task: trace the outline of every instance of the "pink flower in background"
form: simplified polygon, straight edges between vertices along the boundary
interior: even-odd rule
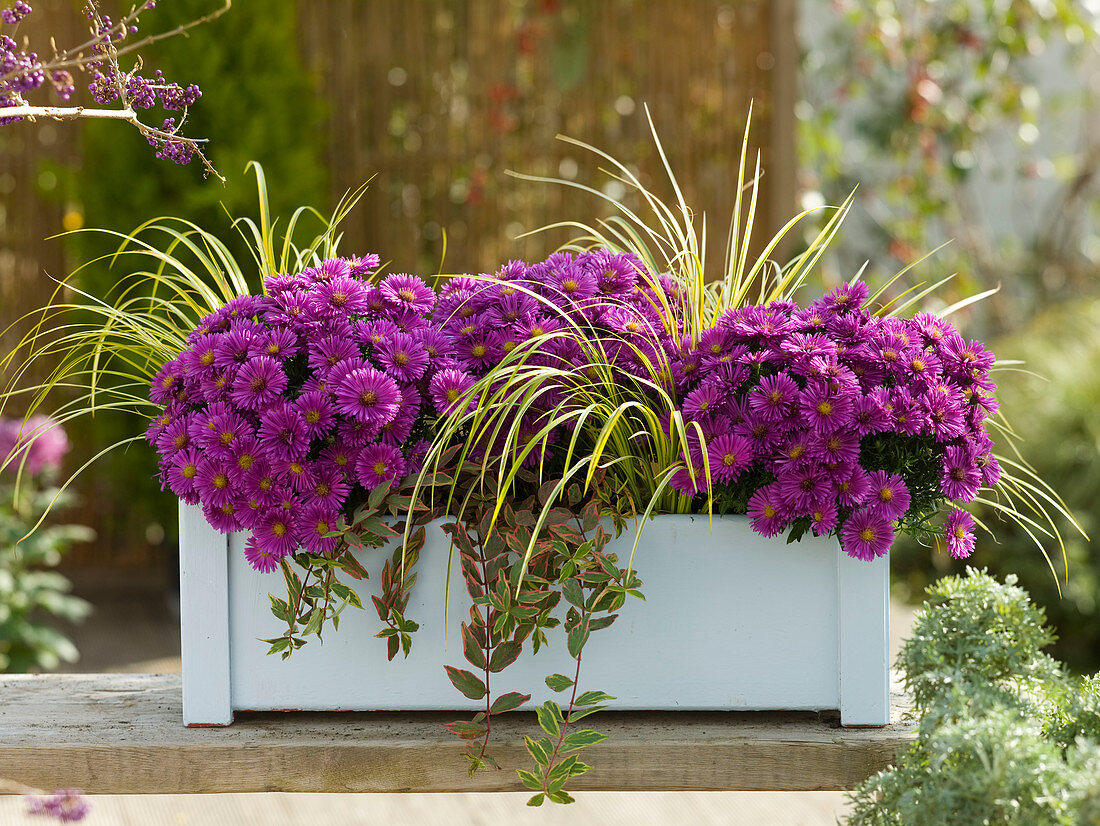
[[[15,472],[25,457],[25,469],[32,474],[37,474],[45,470],[57,470],[64,455],[71,446],[64,429],[60,424],[45,416],[35,415],[24,421],[18,419],[0,418],[0,466],[10,457],[12,461],[5,469]]]

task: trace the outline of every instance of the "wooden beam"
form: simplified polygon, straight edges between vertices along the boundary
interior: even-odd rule
[[[230,728],[184,728],[179,675],[20,675],[0,678],[0,776],[40,788],[79,787],[90,793],[367,792],[522,791],[512,768],[528,766],[520,735],[535,732],[534,715],[520,711],[494,722],[495,754],[506,770],[484,772],[468,779],[460,742],[442,728],[454,713],[241,713]],[[841,729],[834,714],[737,712],[733,713],[609,713],[591,718],[585,724],[609,734],[611,739],[584,754],[594,771],[575,780],[573,788],[593,790],[845,790],[888,765],[913,739],[912,724],[899,722],[883,728]],[[906,702],[894,696],[893,720],[902,720]]]

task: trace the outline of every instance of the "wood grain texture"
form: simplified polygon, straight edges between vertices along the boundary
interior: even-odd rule
[[[241,713],[229,729],[186,729],[181,723],[181,683],[178,675],[22,675],[0,678],[0,775],[42,788],[76,786],[93,793],[361,792],[519,791],[513,767],[527,765],[519,737],[536,729],[532,713],[513,713],[494,723],[495,754],[507,770],[467,777],[460,743],[442,728],[455,715],[445,712],[301,713]],[[887,766],[913,739],[912,724],[901,722],[879,729],[841,729],[836,714],[735,712],[634,712],[601,714],[589,722],[611,738],[585,754],[595,770],[574,782],[579,790],[844,790]],[[901,721],[908,703],[895,695],[892,719]]]

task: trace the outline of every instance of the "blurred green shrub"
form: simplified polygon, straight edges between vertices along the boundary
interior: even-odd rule
[[[1096,412],[1100,405],[1100,301],[1089,301],[1053,308],[1037,316],[1023,332],[996,342],[993,347],[1005,360],[1024,359],[1024,370],[1002,370],[995,373],[1001,407],[1021,438],[1020,449],[1041,477],[1049,482],[1062,496],[1090,537],[1100,531],[1100,419]],[[987,511],[977,513],[996,534],[997,542],[979,532],[977,548],[969,563],[985,567],[999,577],[1013,572],[1045,610],[1059,637],[1053,653],[1077,672],[1088,673],[1100,669],[1100,557],[1085,538],[1059,517],[1065,546],[1065,561],[1056,542],[1040,536],[1058,578],[1032,539],[1018,527]],[[892,558],[893,579],[903,597],[918,594],[938,572],[928,568],[928,551],[899,541]],[[950,559],[945,552],[932,557],[939,573],[961,572],[965,563]]]
[[[969,568],[966,577],[946,577],[929,589],[928,599],[898,660],[907,690],[911,692],[919,720],[917,741],[895,766],[868,779],[853,792],[849,826],[912,826],[920,823],[947,826],[1095,826],[1100,820],[1100,675],[1087,680],[1071,676],[1063,666],[1042,651],[1053,638],[1042,612],[1009,575],[1003,585],[986,573]]]
[[[62,661],[74,662],[79,656],[72,642],[45,620],[48,615],[77,623],[90,612],[90,604],[68,593],[72,586],[63,575],[46,569],[57,566],[63,552],[74,542],[90,541],[95,535],[83,525],[46,525],[22,540],[50,505],[63,507],[67,501],[64,496],[53,502],[59,491],[51,484],[68,444],[64,431],[41,417],[32,417],[20,433],[20,420],[0,419],[0,673],[54,670]],[[17,452],[18,445],[26,443],[28,434],[41,428],[45,433],[27,450]]]

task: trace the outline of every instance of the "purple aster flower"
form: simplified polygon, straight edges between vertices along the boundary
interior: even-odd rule
[[[857,463],[860,453],[860,444],[858,435],[849,429],[825,434],[815,432],[811,437],[809,445],[809,451],[812,457],[826,465],[842,468],[849,468]]]
[[[758,489],[750,498],[747,507],[747,515],[750,519],[754,531],[766,537],[772,537],[779,534],[785,526],[786,520],[781,513],[781,498],[776,483]]]
[[[873,433],[881,432],[888,429],[892,421],[877,399],[872,396],[859,396],[854,402],[850,427],[855,434],[861,437]]]
[[[981,483],[981,474],[976,466],[971,452],[966,447],[952,446],[946,447],[940,489],[948,499],[966,502],[970,501],[976,497]]]
[[[951,396],[935,391],[923,394],[918,400],[924,408],[933,435],[941,442],[950,442],[962,435],[965,430],[965,421],[961,404],[957,403]]]
[[[813,464],[791,465],[780,470],[777,476],[778,493],[787,507],[788,511],[797,516],[802,516],[811,513],[819,503],[826,501],[831,495],[829,480],[820,467]]]
[[[261,515],[253,527],[253,536],[261,547],[265,550],[277,561],[295,552],[299,544],[297,536],[300,508],[295,500],[285,500],[283,505]]]
[[[291,359],[298,351],[298,337],[290,330],[283,328],[265,330],[254,339],[250,351],[250,356],[267,356],[277,360]]]
[[[824,309],[835,313],[848,312],[858,312],[869,295],[868,287],[863,281],[857,281],[853,283],[846,282],[824,295],[820,301],[820,306]]]
[[[259,337],[254,329],[243,328],[232,328],[218,339],[215,349],[215,367],[224,368],[239,366],[248,360],[254,341]]]
[[[908,510],[911,499],[908,489],[900,475],[896,474],[889,474],[881,469],[869,473],[869,495],[866,501],[869,510],[889,521],[900,519]]]
[[[892,421],[892,428],[895,432],[908,435],[915,435],[927,429],[929,425],[928,414],[918,400],[913,397],[905,387],[894,387],[891,391],[890,414]]]
[[[716,481],[724,483],[732,482],[747,467],[751,464],[754,458],[753,449],[753,443],[745,437],[732,434],[724,434],[716,437],[709,443],[707,447],[711,476]]]
[[[380,266],[380,257],[376,254],[371,253],[361,257],[350,257],[346,260],[350,266],[350,275],[361,278],[368,277],[374,274]]]
[[[314,464],[312,469],[314,480],[313,488],[308,492],[314,501],[322,503],[326,506],[338,510],[342,506],[351,489],[345,478],[344,473],[329,464],[319,461]]]
[[[337,409],[341,414],[348,416],[365,425],[377,429],[397,415],[402,398],[398,385],[392,378],[370,367],[364,367],[355,370],[337,380],[334,389]]]
[[[318,461],[318,465],[322,470],[331,469],[347,478],[354,469],[354,462],[358,455],[358,449],[346,445],[338,440],[338,441],[321,451]]]
[[[198,466],[202,456],[201,452],[194,448],[185,448],[171,456],[164,474],[164,481],[167,487],[177,496],[192,504],[198,501],[199,494],[196,489],[195,482],[198,472]]]
[[[671,478],[669,483],[671,487],[686,496],[690,497],[707,490],[706,468],[703,461],[701,452],[693,448],[690,452],[690,462],[682,453],[680,463],[682,467]]]
[[[633,292],[639,271],[645,267],[631,255],[623,253],[614,254],[606,250],[598,250],[581,256],[577,263],[595,277],[598,290],[605,296],[628,295]]]
[[[259,573],[272,573],[278,568],[281,557],[277,557],[273,551],[267,547],[259,537],[254,534],[246,541],[245,552],[245,557],[251,567]]]
[[[517,291],[511,295],[500,298],[488,307],[485,316],[488,322],[498,329],[513,326],[532,317],[540,308],[538,301],[527,293]]]
[[[323,502],[314,502],[306,507],[302,513],[301,522],[302,544],[310,553],[328,555],[335,550],[341,539],[337,536],[326,536],[339,529],[340,523],[339,510]]]
[[[436,301],[436,293],[418,277],[407,274],[394,274],[385,278],[379,286],[381,295],[394,309],[411,309],[422,314],[430,312]]]
[[[359,364],[361,360],[361,353],[358,345],[351,338],[343,336],[325,336],[309,347],[308,356],[308,365],[318,376],[329,376],[338,365],[345,364]]]
[[[854,509],[863,505],[871,494],[871,486],[869,474],[861,467],[856,465],[849,474],[838,479],[835,484],[838,501],[841,506]]]
[[[272,460],[291,460],[303,456],[309,448],[308,428],[301,411],[292,404],[284,400],[275,402],[269,409],[261,412],[258,435]]]
[[[296,407],[300,410],[306,424],[308,436],[312,439],[328,432],[335,423],[335,406],[329,393],[323,390],[313,390],[302,393],[294,403]]]
[[[972,554],[975,542],[974,529],[975,522],[970,514],[959,508],[953,508],[946,521],[944,531],[950,555],[954,558],[959,559],[967,558]]]
[[[214,366],[217,352],[217,346],[222,334],[205,334],[196,337],[191,343],[189,347],[180,354],[179,359],[186,373],[194,375],[201,375],[212,370]]]
[[[836,503],[830,500],[816,504],[809,515],[811,519],[811,526],[815,535],[820,536],[826,535],[836,528],[839,521]]]
[[[316,485],[316,477],[313,463],[302,460],[291,459],[274,462],[273,468],[278,479],[289,486],[294,493],[305,493],[313,490]]]
[[[258,439],[249,433],[239,437],[235,440],[229,450],[229,457],[239,471],[247,471],[264,462],[263,451]]]
[[[383,341],[375,348],[375,354],[388,375],[404,383],[412,383],[421,378],[427,370],[429,359],[428,354],[417,338],[406,333],[399,333]]]
[[[233,501],[229,501],[218,506],[203,502],[202,507],[207,522],[218,531],[224,533],[230,533],[242,530],[246,526],[240,518],[242,515]]]
[[[157,451],[165,458],[170,458],[175,452],[186,449],[191,445],[193,438],[189,431],[191,426],[191,417],[185,416],[168,423],[160,430],[154,441]],[[0,457],[6,455],[4,450],[0,447]]]
[[[211,418],[201,430],[197,429],[195,441],[202,448],[218,455],[229,455],[236,441],[246,435],[251,435],[253,428],[243,417],[234,412],[219,412]]]
[[[195,488],[204,503],[216,508],[231,503],[235,493],[232,467],[229,460],[202,455],[196,467]]]
[[[254,356],[242,365],[234,378],[230,398],[234,404],[247,410],[258,411],[270,406],[283,393],[287,385],[287,378],[279,363],[273,358],[266,356]]]
[[[341,258],[333,258],[324,260],[316,269],[315,278],[319,281],[330,283],[335,280],[349,277],[352,273],[351,263],[347,259]]]
[[[498,333],[480,329],[462,337],[456,342],[455,352],[458,357],[466,361],[474,368],[485,370],[495,367],[504,353],[500,344],[501,339]]]
[[[317,285],[311,296],[312,306],[317,314],[322,316],[345,317],[364,314],[368,309],[368,295],[361,281],[347,276],[337,275]]]
[[[760,384],[749,393],[749,406],[767,422],[779,422],[792,412],[798,399],[799,388],[793,379],[784,373],[762,378]]]
[[[253,465],[242,477],[239,492],[240,498],[247,502],[254,502],[259,506],[265,508],[274,507],[286,494],[284,487],[266,462]]]
[[[574,303],[580,302],[593,297],[599,293],[597,279],[593,274],[574,262],[549,267],[546,272],[544,283],[548,290],[551,298],[565,297]]]
[[[701,384],[687,396],[683,405],[683,411],[686,416],[692,419],[713,415],[721,405],[724,396],[722,384],[707,380]]]
[[[450,415],[458,411],[458,404],[460,400],[475,384],[474,378],[463,371],[452,369],[439,370],[432,378],[429,387],[430,396],[437,411],[440,415]],[[462,413],[472,410],[476,403],[476,398],[471,398]]]
[[[441,329],[428,326],[415,331],[413,335],[417,338],[431,360],[437,360],[450,356],[454,350],[454,338]]]
[[[870,561],[887,553],[895,538],[895,532],[889,520],[869,509],[860,509],[850,515],[841,529],[841,547],[849,556],[865,561]]]
[[[184,368],[179,358],[167,361],[155,375],[150,386],[150,399],[155,403],[162,406],[171,402],[183,384]]]
[[[830,393],[827,388],[817,387],[809,387],[799,395],[799,405],[803,420],[818,433],[830,433],[846,428],[850,423],[852,412],[851,398],[847,395]]]
[[[401,451],[395,446],[383,444],[374,444],[366,447],[361,451],[356,462],[355,470],[358,481],[368,490],[374,490],[381,486],[390,486],[404,475],[405,462]]]

